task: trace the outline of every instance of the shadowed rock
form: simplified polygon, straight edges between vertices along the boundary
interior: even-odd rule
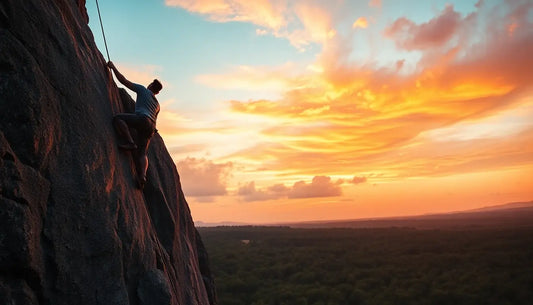
[[[133,163],[129,153],[119,151],[111,122],[113,114],[131,109],[133,102],[124,90],[118,90],[105,65],[105,60],[95,46],[83,0],[1,0],[0,8],[0,304],[118,304],[167,304],[216,304],[216,297],[205,250],[193,223],[188,206],[182,191],[177,170],[160,136],[155,134],[149,149],[148,181],[143,192],[136,190],[133,179]]]

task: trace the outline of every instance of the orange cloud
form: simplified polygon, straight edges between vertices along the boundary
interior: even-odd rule
[[[353,184],[359,184],[364,183],[368,180],[367,179],[366,177],[360,177],[354,176],[350,182]]]
[[[260,201],[276,199],[287,197],[286,196],[289,190],[285,185],[281,184],[276,184],[272,186],[268,187],[264,189],[256,189],[255,182],[253,181],[248,183],[243,186],[239,187],[237,194],[243,197],[245,201],[249,202],[254,201]]]
[[[324,176],[315,176],[309,184],[304,181],[299,181],[294,184],[288,195],[289,198],[308,198],[325,197],[329,197],[340,196],[342,192],[340,185],[343,181],[332,182],[330,177]]]
[[[443,12],[435,18],[425,23],[418,25],[408,19],[403,17],[397,20],[384,31],[385,36],[394,39],[397,47],[408,50],[423,49],[442,46],[450,41],[459,28],[461,20],[461,15],[455,11],[452,5],[447,5]]]
[[[367,28],[368,26],[368,22],[366,18],[364,17],[360,17],[353,23],[352,28]]]
[[[218,196],[227,194],[226,185],[227,184],[226,180],[233,166],[231,162],[221,164],[217,164],[209,160],[192,158],[187,158],[176,163],[177,167],[181,175],[180,177],[184,192],[188,196],[200,197],[205,196]]]
[[[246,201],[257,201],[270,200],[284,198],[294,199],[299,198],[308,198],[333,197],[342,195],[341,185],[344,183],[344,179],[338,179],[337,181],[333,182],[330,177],[324,176],[315,176],[310,183],[308,183],[302,180],[295,182],[291,187],[287,187],[283,184],[277,184],[264,188],[256,188],[254,180],[238,188],[237,195],[241,196]]]

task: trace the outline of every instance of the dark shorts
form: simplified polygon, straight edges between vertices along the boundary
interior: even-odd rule
[[[135,130],[136,135],[132,135],[134,139],[140,153],[144,153],[146,152],[151,138],[155,132],[155,123],[151,119],[146,116],[134,113],[120,113],[115,115],[114,119],[118,119],[122,120],[127,124],[129,128]]]

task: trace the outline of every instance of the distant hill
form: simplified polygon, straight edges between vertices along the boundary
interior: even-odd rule
[[[503,210],[507,209],[524,208],[533,207],[533,201],[528,201],[530,202],[517,202],[509,203],[498,205],[491,206],[470,210],[464,212],[471,212],[488,211]]]
[[[196,221],[194,222],[196,227],[211,227],[230,226],[244,226],[249,225],[249,224],[241,222],[230,222],[228,221],[224,222],[220,222],[212,223],[200,221]]]
[[[411,216],[358,219],[294,222],[263,224],[259,224],[227,221],[214,223],[199,221],[195,221],[195,227],[202,227],[243,226],[257,225],[266,226],[286,226],[296,228],[369,228],[392,227],[409,227],[422,229],[479,227],[496,226],[533,226],[533,201],[527,202],[515,202],[462,211],[458,211],[446,213],[417,215]]]
[[[433,229],[444,228],[448,229],[459,228],[477,228],[507,226],[514,226],[518,227],[533,226],[533,201],[528,202],[518,202],[492,206],[477,209],[447,213],[400,217],[396,217],[364,219],[325,221],[315,221],[280,224],[296,228],[366,228],[389,227],[409,227],[421,229]]]

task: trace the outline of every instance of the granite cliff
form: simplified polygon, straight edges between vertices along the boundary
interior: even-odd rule
[[[112,123],[113,114],[132,109],[133,102],[126,92],[117,88],[89,29],[85,0],[1,0],[0,5],[0,304],[48,305],[75,304],[124,304],[139,305],[216,304],[215,290],[203,244],[194,226],[188,206],[181,188],[178,172],[160,136],[154,135],[148,154],[150,164],[147,175],[148,181],[143,191],[136,190],[133,179],[133,163],[130,154],[118,149]]]

